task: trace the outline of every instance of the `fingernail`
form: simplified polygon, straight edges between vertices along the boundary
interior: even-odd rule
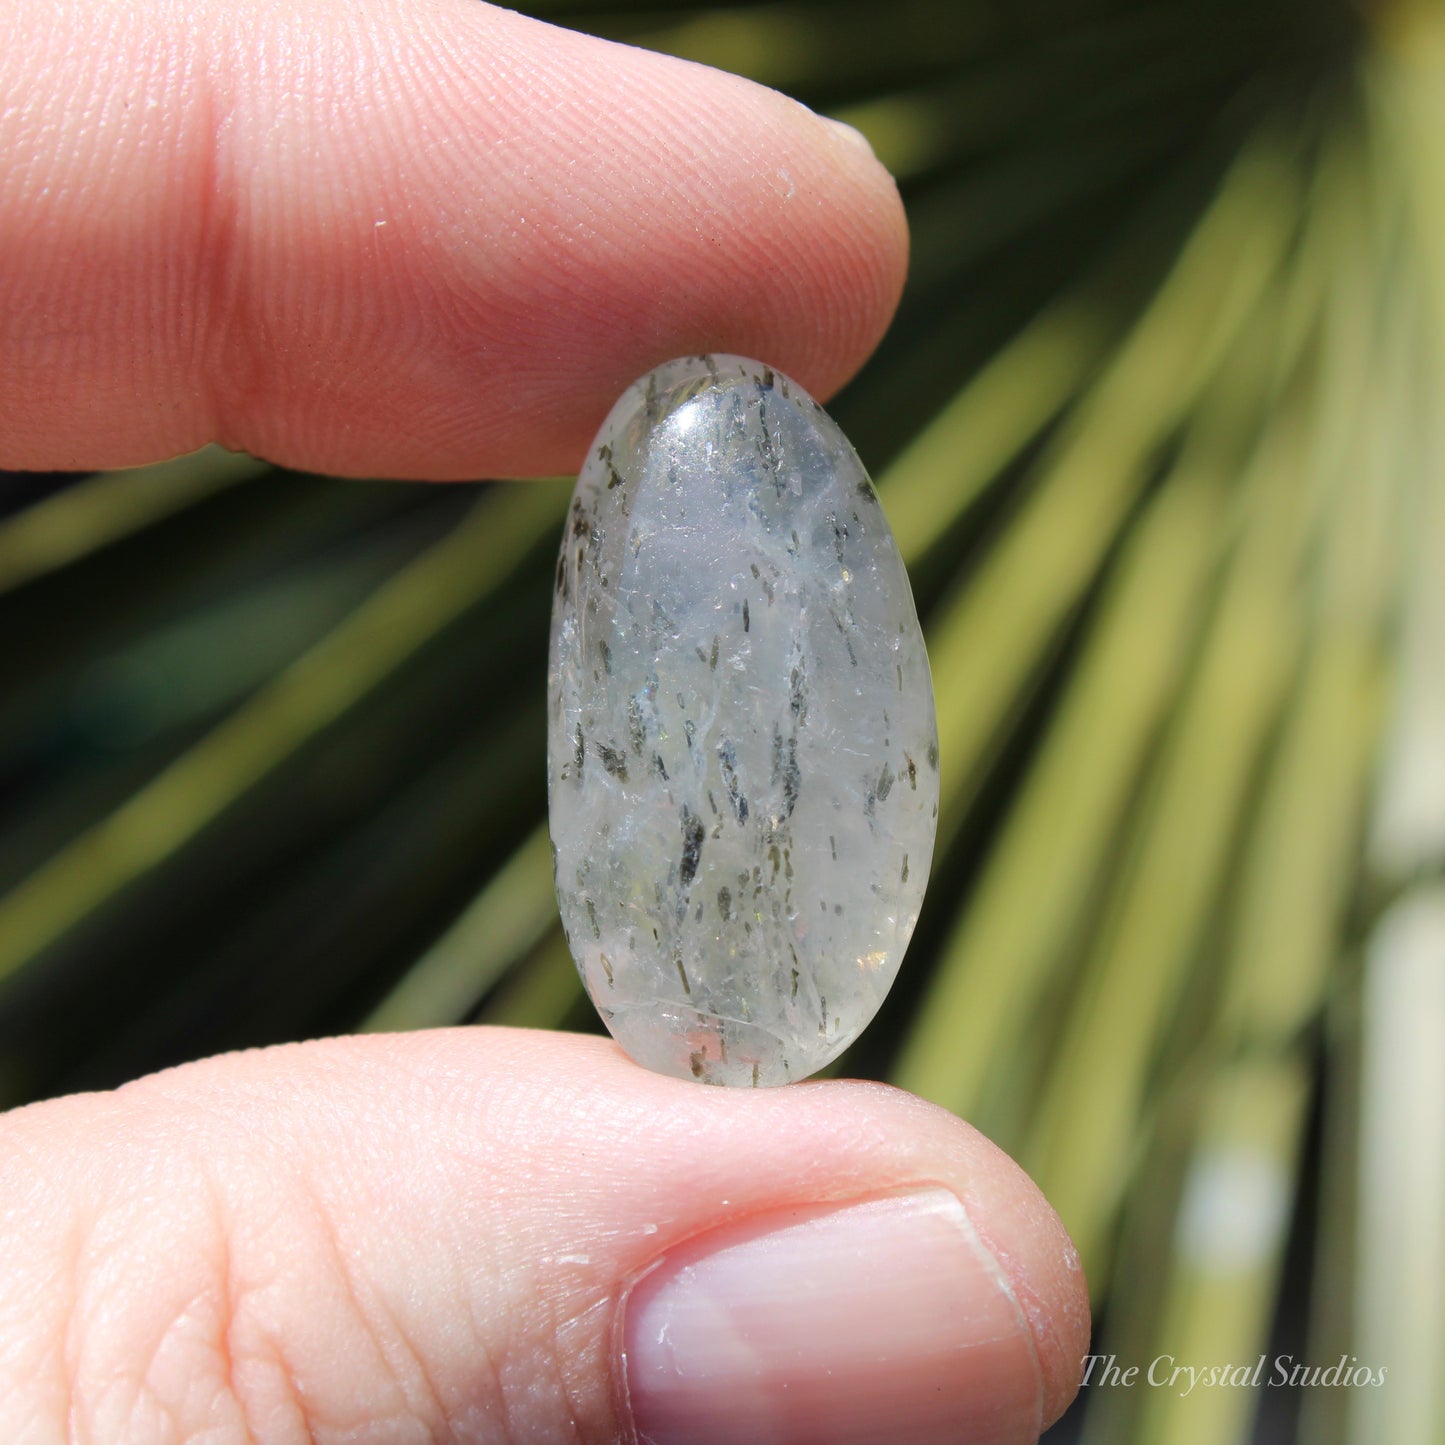
[[[631,1289],[622,1323],[626,1381],[637,1435],[653,1445],[793,1445],[797,1442],[894,1442],[993,1445],[1036,1440],[1041,1429],[1042,1379],[1028,1324],[999,1264],[983,1244],[958,1199],[946,1189],[931,1188],[854,1203],[793,1209],[725,1227],[677,1247]]]
[[[863,132],[843,121],[830,117],[822,117],[827,120],[841,138],[862,149],[871,157],[876,156],[871,143]]]

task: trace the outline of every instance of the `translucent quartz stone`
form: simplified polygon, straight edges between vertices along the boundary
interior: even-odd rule
[[[771,1085],[805,1077],[835,1058],[871,1020],[895,977],[918,914],[932,858],[938,799],[937,729],[927,657],[905,569],[866,472],[838,427],[796,383],[756,362],[723,355],[673,360],[629,388],[610,413],[580,475],[558,563],[550,664],[548,737],[550,820],[561,918],[588,992],[613,1035],[636,1061],[661,1072],[718,1084]]]

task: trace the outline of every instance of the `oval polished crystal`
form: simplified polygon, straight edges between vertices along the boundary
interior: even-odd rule
[[[755,361],[724,355],[683,358],[659,367],[627,390],[608,416],[579,477],[557,567],[549,678],[549,809],[562,923],[589,994],[611,1032],[636,1061],[661,1072],[718,1084],[769,1085],[803,1078],[827,1064],[864,1029],[892,984],[918,915],[933,853],[938,797],[937,731],[928,661],[905,569],[866,472],[840,429],[796,383]]]

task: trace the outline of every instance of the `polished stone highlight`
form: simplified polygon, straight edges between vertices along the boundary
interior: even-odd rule
[[[611,1032],[634,1059],[661,1072],[718,1084],[769,1085],[807,1077],[838,1055],[867,1025],[893,982],[917,917],[930,867],[938,804],[937,731],[927,657],[905,569],[864,468],[837,426],[797,384],[760,363],[722,355],[673,360],[628,388],[607,419],[580,474],[557,566],[550,667],[548,740],[550,823],[561,918],[588,992]]]

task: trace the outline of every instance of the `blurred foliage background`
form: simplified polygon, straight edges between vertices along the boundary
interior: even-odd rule
[[[872,469],[914,577],[938,686],[944,789],[941,844],[924,918],[895,993],[843,1068],[897,1081],[971,1118],[1034,1172],[1080,1243],[1095,1295],[1098,1352],[1206,1366],[1275,1360],[1387,1370],[1384,1387],[1089,1388],[1051,1438],[1100,1442],[1306,1441],[1409,1445],[1445,1440],[1445,136],[1445,15],[1433,4],[1289,0],[892,0],[782,0],[724,5],[558,0],[524,8],[571,25],[747,73],[859,126],[900,179],[914,231],[913,275],[896,324],[872,363],[831,409]],[[105,1085],[206,1052],[336,1031],[482,1021],[595,1029],[557,925],[544,823],[543,699],[550,568],[568,485],[445,487],[325,481],[211,451],[134,473],[8,479],[0,497],[0,630],[7,658],[0,724],[0,1103]]]

